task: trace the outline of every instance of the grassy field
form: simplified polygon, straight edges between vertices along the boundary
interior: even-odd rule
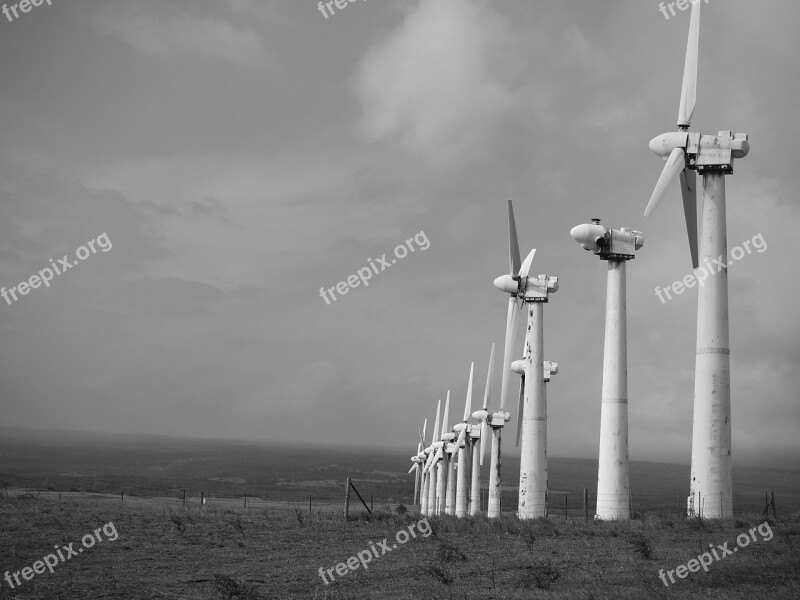
[[[713,599],[800,598],[800,515],[788,515],[768,524],[773,536],[766,541],[767,524],[755,534],[757,540],[710,565],[709,572],[692,573],[665,588],[658,571],[674,569],[713,546],[737,547],[737,536],[764,522],[760,515],[717,522],[690,520],[665,512],[643,514],[641,519],[625,523],[600,523],[560,517],[523,522],[507,515],[500,520],[435,518],[419,524],[419,515],[378,510],[372,518],[356,512],[346,524],[339,511],[275,507],[171,506],[146,502],[98,502],[90,499],[12,498],[0,499],[0,567],[12,575],[55,551],[54,545],[81,548],[83,537],[111,522],[119,537],[112,542],[106,535],[92,547],[12,589],[3,579],[1,598],[40,599],[274,599],[504,599],[508,598],[613,599],[682,598]],[[326,585],[317,571],[332,568],[361,553],[364,560],[374,546],[380,557],[371,556],[368,569],[339,567],[347,574]],[[396,538],[397,532],[413,525],[416,537]],[[387,537],[388,554],[378,545]]]

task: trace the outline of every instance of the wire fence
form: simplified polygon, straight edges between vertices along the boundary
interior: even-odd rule
[[[677,492],[672,497],[662,494],[631,494],[627,500],[613,495],[602,495],[598,503],[597,495],[588,494],[588,507],[584,500],[584,492],[568,492],[548,491],[544,502],[528,501],[529,514],[571,518],[595,518],[595,514],[607,515],[617,509],[626,510],[631,518],[639,518],[647,513],[666,513],[688,516],[717,517],[720,509],[724,518],[747,514],[765,514],[774,515],[800,513],[800,496],[777,496],[766,490],[764,496],[734,494],[730,499],[713,497],[694,499],[694,503],[684,494]],[[7,488],[0,491],[7,498],[39,498],[58,501],[85,500],[100,502],[143,502],[165,506],[213,506],[231,508],[290,510],[327,511],[342,510],[345,498],[344,482],[341,489],[333,489],[324,493],[298,490],[251,496],[246,494],[238,495],[211,494],[203,490],[173,490],[168,494],[117,493],[43,490],[36,488]],[[397,510],[401,504],[413,512],[420,507],[412,503],[412,494],[390,496],[369,494],[368,487],[356,481],[365,503],[375,510]],[[503,513],[518,513],[518,496],[516,492],[504,491],[501,504]],[[481,489],[480,512],[485,513],[487,506],[487,489]],[[353,505],[352,511],[367,510],[359,503]]]

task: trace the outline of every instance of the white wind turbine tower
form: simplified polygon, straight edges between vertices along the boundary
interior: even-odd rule
[[[444,509],[446,487],[445,489],[447,471],[445,447],[446,442],[442,438],[447,432],[446,424],[449,411],[449,400],[450,392],[448,391],[442,423],[441,433],[439,427],[440,420],[439,416],[440,400],[437,409],[437,415],[433,433],[436,440],[429,448],[430,452],[423,472],[430,472],[429,507],[429,514],[440,515]]]
[[[698,292],[697,333],[691,479],[688,511],[690,515],[698,511],[711,518],[732,517],[730,374],[730,359],[728,317],[728,276],[726,267],[702,284]],[[679,174],[692,259],[694,268],[698,268],[696,171],[703,175],[702,228],[700,253],[705,263],[727,258],[725,176],[733,173],[733,159],[745,157],[749,151],[748,134],[721,131],[717,136],[690,132],[689,128],[696,103],[697,72],[699,48],[700,2],[693,2],[679,111],[678,132],[666,133],[652,139],[648,147],[667,162],[644,214],[649,216],[666,194],[668,185]]]
[[[456,495],[456,462],[455,455],[458,449],[454,441],[458,434],[453,431],[449,431],[443,435],[444,447],[444,456],[446,457],[447,471],[447,477],[444,514],[451,515],[455,515]]]
[[[422,468],[426,458],[424,451],[424,441],[427,425],[427,419],[425,419],[423,427],[421,431],[418,429],[420,440],[418,446],[417,454],[411,457],[413,465],[408,473],[415,472],[415,485],[414,496],[412,500],[412,505],[419,504],[422,513],[422,493],[424,481],[424,477],[422,473]]]
[[[518,514],[520,518],[530,518],[537,514],[536,506],[541,502],[543,514],[546,488],[546,404],[544,399],[543,350],[543,304],[548,302],[550,293],[558,291],[558,278],[541,275],[531,279],[528,275],[535,253],[534,248],[519,267],[520,257],[512,204],[509,200],[510,258],[511,274],[498,277],[494,283],[497,288],[510,294],[501,389],[501,413],[507,397],[513,349],[519,313],[523,303],[528,303],[528,325],[526,337],[527,372],[534,384],[529,387],[523,405],[522,428]],[[499,466],[496,473],[498,482],[494,490],[490,480],[489,516],[499,516]],[[499,432],[497,436],[499,456]],[[493,490],[495,502],[493,507]]]
[[[411,504],[414,505],[417,503],[420,486],[420,478],[421,468],[420,463],[422,462],[418,455],[422,453],[424,457],[424,452],[422,452],[423,446],[422,442],[418,442],[418,446],[417,453],[411,457],[412,465],[408,472],[409,474],[414,473],[414,493]]]
[[[448,390],[446,399],[441,431],[440,438],[440,446],[434,459],[434,467],[438,466],[437,481],[437,498],[435,515],[440,515],[444,513],[446,500],[449,463],[449,455],[446,451],[446,447],[448,442],[445,438],[449,429],[447,425],[449,417],[449,412],[450,390]]]
[[[438,437],[440,417],[441,400],[438,400],[434,428],[432,434],[432,444],[425,451],[428,457],[423,470],[423,474],[425,477],[425,485],[427,493],[426,512],[423,514],[430,515],[435,514],[437,485],[436,478],[436,470],[430,468],[436,454],[442,443],[438,441]]]
[[[525,511],[522,510],[522,487],[520,487],[520,504],[518,508],[518,515],[519,519],[542,517],[547,517],[547,497],[548,481],[546,447],[546,417],[547,401],[545,384],[550,382],[552,375],[558,374],[558,366],[556,362],[543,361],[541,394],[538,402],[532,403],[538,412],[535,418],[536,433],[534,437],[535,444],[534,463],[534,484],[530,487],[526,496],[527,506]],[[512,362],[511,371],[521,376],[517,430],[517,446],[519,446],[523,427],[523,405],[526,395],[526,371],[532,366],[529,359],[528,344],[526,343],[526,353],[525,358]]]
[[[470,417],[473,380],[474,363],[471,363],[465,406],[463,422],[455,425],[452,429],[459,434],[455,446],[458,451],[458,469],[456,487],[455,516],[459,517],[463,517],[467,515],[468,475],[469,476],[467,461],[467,437],[472,426],[468,423]]]
[[[471,427],[470,436],[473,440],[472,471],[472,479],[469,514],[474,517],[480,513],[480,467],[482,466],[486,447],[488,443],[487,434],[487,428],[488,420],[491,416],[488,411],[491,398],[491,391],[493,380],[493,372],[495,349],[495,344],[493,343],[491,349],[489,364],[482,410],[473,412],[472,417],[480,422],[481,426],[479,430],[475,427]]]
[[[628,520],[630,516],[630,499],[628,443],[627,343],[626,296],[626,262],[635,258],[635,252],[643,246],[644,238],[641,232],[625,229],[617,230],[601,227],[599,219],[593,219],[593,223],[576,226],[571,231],[571,235],[586,251],[592,251],[608,264],[606,312],[600,435],[597,500],[595,520]]]
[[[497,277],[494,282],[495,287],[510,294],[508,307],[503,364],[501,379],[501,394],[499,411],[486,416],[492,429],[492,447],[490,459],[490,472],[487,514],[489,518],[500,517],[502,480],[501,473],[501,434],[503,426],[510,420],[510,414],[505,409],[508,393],[510,367],[519,318],[528,274],[535,250],[531,251],[524,263],[520,264],[520,256],[512,202],[508,200],[509,216],[509,252],[510,274]]]

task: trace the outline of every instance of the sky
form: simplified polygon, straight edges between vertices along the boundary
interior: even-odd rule
[[[606,278],[605,265],[570,239],[570,228],[597,216],[610,227],[633,227],[645,234],[645,245],[628,267],[628,371],[631,460],[689,463],[691,443],[697,287],[662,303],[654,292],[692,273],[678,185],[649,219],[642,214],[664,163],[647,148],[651,137],[675,129],[690,11],[663,14],[655,0],[495,0],[362,0],[322,13],[312,0],[53,0],[0,24],[0,287],[32,286],[0,304],[0,422],[3,426],[289,442],[380,445],[416,451],[417,430],[451,389],[451,424],[462,416],[470,363],[475,363],[474,411],[482,400],[491,343],[498,344],[493,401],[497,407],[507,299],[491,282],[508,271],[507,200],[513,200],[522,253],[537,249],[532,271],[559,277],[560,289],[545,307],[545,355],[561,367],[548,388],[548,451],[552,457],[598,457]],[[747,254],[729,268],[733,464],[796,468],[800,453],[800,332],[796,304],[800,288],[793,244],[798,229],[797,108],[800,5],[792,0],[709,0],[702,5],[698,101],[691,130],[712,134],[724,129],[750,134],[751,152],[726,179],[729,249],[760,236],[763,250]]]

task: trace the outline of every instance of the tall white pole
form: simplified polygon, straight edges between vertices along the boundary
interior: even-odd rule
[[[419,483],[420,473],[422,473],[422,467],[418,467],[414,471],[414,495],[411,499],[411,504],[412,506],[416,505],[419,499]]]
[[[546,404],[544,376],[543,325],[543,302],[529,302],[528,307],[528,322],[524,363],[525,382],[523,404],[522,429],[520,439],[520,449],[521,453],[518,514],[519,519],[526,519],[546,516],[546,496],[548,480],[546,450],[547,439]]]
[[[501,507],[501,488],[502,484],[501,471],[501,439],[502,427],[492,427],[492,440],[490,460],[490,472],[488,496],[487,511],[487,517],[492,518],[500,517]]]
[[[428,515],[436,515],[437,478],[436,475],[438,466],[433,464],[429,469],[428,473],[429,477],[428,488]]]
[[[608,260],[608,272],[605,335],[599,458],[596,520],[629,520],[630,514],[628,448],[627,342],[626,319],[626,260]]]
[[[446,486],[448,462],[448,454],[442,450],[443,455],[437,466],[438,471],[437,474],[436,505],[435,513],[437,516],[443,514],[444,512],[446,496]]]
[[[420,494],[420,514],[424,515],[428,515],[428,494],[429,474],[425,472],[422,476],[422,482]],[[422,468],[423,462],[421,465],[420,471]]]
[[[467,444],[469,439],[469,434],[467,433],[464,446],[458,449],[458,470],[457,477],[456,498],[455,515],[458,517],[463,517],[467,515],[467,504],[468,506],[467,496],[469,483],[469,472]]]
[[[698,290],[698,307],[691,479],[689,503],[689,515],[702,509],[702,516],[709,518],[729,517],[733,516],[731,471],[732,465],[731,446],[730,363],[728,306],[728,275],[726,267],[709,275]],[[709,269],[715,258],[727,262],[725,174],[708,172],[703,175],[702,230],[700,244],[700,268]]]
[[[456,487],[455,466],[456,462],[453,456],[450,454],[448,461],[447,480],[446,489],[445,514],[450,515],[455,515],[456,493]]]
[[[480,485],[480,463],[481,445],[482,441],[479,437],[473,440],[472,451],[472,473],[471,480],[470,503],[469,513],[471,517],[480,514],[480,504],[481,500]]]

